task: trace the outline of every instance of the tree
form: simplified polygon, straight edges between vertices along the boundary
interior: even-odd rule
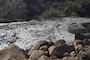
[[[14,19],[20,18],[24,18],[25,17],[26,7],[26,6],[23,0],[1,0],[0,3],[1,3],[0,6],[0,18]]]
[[[46,18],[50,17],[48,18],[53,17],[59,17],[68,16],[66,17],[70,16],[74,16],[85,17],[90,17],[90,0],[0,0],[0,18],[6,18],[10,19],[23,18],[33,19],[34,17],[34,19],[37,18],[35,19],[40,18]]]

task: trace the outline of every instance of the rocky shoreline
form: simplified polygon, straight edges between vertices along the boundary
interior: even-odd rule
[[[90,39],[79,40],[75,40],[74,43],[73,41],[71,45],[66,43],[64,39],[61,39],[55,42],[48,41],[44,40],[41,40],[35,43],[30,50],[26,51],[24,51],[24,50],[19,48],[18,46],[14,45],[10,45],[6,48],[5,49],[0,51],[0,60],[90,60]]]
[[[5,23],[0,24],[0,60],[90,60],[90,19],[84,18],[62,18],[64,19],[52,20],[46,20],[38,21],[34,20],[26,22],[19,22],[11,23],[7,23],[3,24]]]

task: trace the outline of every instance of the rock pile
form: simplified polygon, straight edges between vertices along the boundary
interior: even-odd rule
[[[0,52],[0,60],[27,60],[27,58],[25,56],[24,51],[17,46],[15,45],[11,45],[5,49],[1,51]]]
[[[19,46],[12,45],[5,49],[1,51],[0,52],[0,60],[90,60],[90,43],[89,39],[81,40],[75,40],[72,45],[66,44],[65,40],[61,39],[55,42],[51,42],[50,40],[50,42],[43,40],[39,41],[33,45],[31,49],[28,51],[27,52],[29,53],[27,53],[18,47]]]

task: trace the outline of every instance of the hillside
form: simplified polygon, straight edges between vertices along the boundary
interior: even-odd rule
[[[14,19],[24,19],[24,21],[28,19],[28,20],[33,19],[41,19],[45,18],[60,17],[70,17],[74,16],[79,17],[90,17],[90,0],[48,0],[50,1],[46,0],[1,0],[0,3],[0,20],[1,18],[0,22],[9,22],[8,20],[14,21],[18,21]],[[4,21],[2,19],[9,19]]]

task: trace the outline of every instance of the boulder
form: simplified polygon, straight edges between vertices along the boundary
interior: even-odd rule
[[[67,30],[71,33],[76,34],[81,33],[85,33],[89,30],[87,28],[80,23],[78,23],[74,22],[74,23],[69,24],[67,28]],[[78,37],[78,36],[77,35],[77,37]]]
[[[37,60],[39,58],[43,55],[47,55],[49,53],[47,51],[37,50],[33,50],[29,58],[32,60]]]
[[[49,48],[49,55],[53,56],[52,55],[59,57],[63,57],[63,55],[65,52],[69,53],[73,51],[74,49],[74,47],[73,46],[65,45],[67,44],[57,47],[55,46],[54,45]]]
[[[49,54],[50,55],[52,55],[53,50],[56,48],[54,45],[48,48]]]
[[[46,55],[42,55],[38,60],[49,60],[49,57],[45,56]]]
[[[50,55],[50,60],[57,60],[57,57],[53,55],[51,57]]]
[[[82,42],[81,40],[75,40],[74,45],[75,46],[76,46],[83,43]]]
[[[39,50],[41,46],[48,45],[48,42],[44,40],[40,40],[42,41],[39,41],[33,45],[33,46],[28,53],[28,55],[31,55],[32,51],[35,50]]]
[[[65,57],[71,56],[70,55],[70,54],[66,52],[62,55]]]
[[[76,46],[75,47],[75,51],[78,53],[81,49],[82,51],[82,47],[83,48],[81,44],[80,44]]]
[[[63,57],[63,59],[61,60],[79,60],[79,58],[77,57]]]
[[[13,45],[11,45],[5,49],[0,51],[0,60],[27,60],[27,59],[23,53],[23,50],[18,47],[19,46]]]
[[[54,45],[54,42],[50,41],[48,43],[48,47],[50,47],[50,46]]]
[[[74,51],[73,50],[70,54],[71,57],[75,57],[76,56],[76,52]]]
[[[48,46],[46,44],[45,46],[41,46],[39,50],[47,51],[48,50]]]
[[[78,52],[81,50],[82,50],[83,46],[83,41],[81,40],[75,40],[74,45],[75,51]]]
[[[64,45],[62,44],[66,44],[65,41],[65,40],[61,39],[57,41],[53,44],[57,47]]]
[[[82,59],[85,60],[90,60],[90,45],[85,52],[84,50],[81,54]]]
[[[90,43],[89,39],[84,39],[83,41],[83,45],[90,45]]]
[[[77,57],[70,57],[66,60],[81,60]]]
[[[67,57],[63,57],[63,59],[61,60],[67,60],[69,58]]]

